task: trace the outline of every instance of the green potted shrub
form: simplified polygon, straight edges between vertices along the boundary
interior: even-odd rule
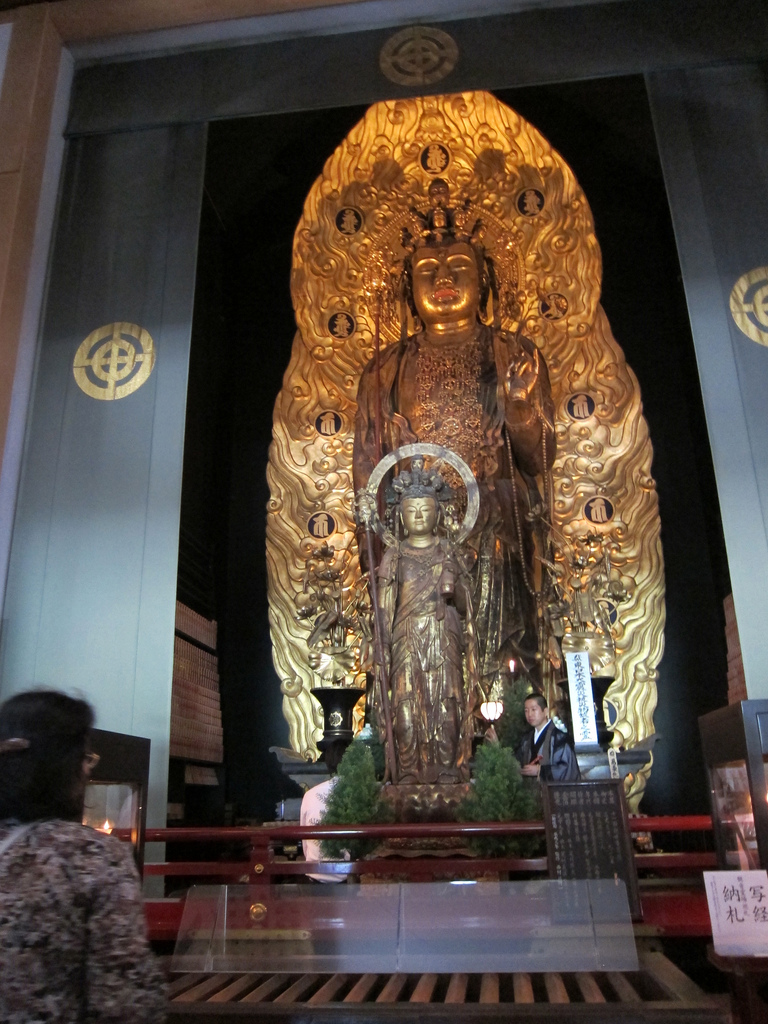
[[[457,818],[464,822],[480,822],[534,820],[540,817],[540,802],[538,798],[538,784],[530,786],[521,774],[520,767],[511,749],[500,744],[486,742],[477,749],[470,793],[458,807]],[[479,856],[533,856],[541,846],[538,837],[486,836],[470,839],[467,846]]]
[[[353,742],[348,748],[339,765],[337,782],[328,797],[322,821],[323,825],[349,825],[392,822],[394,818],[393,812],[381,797],[381,783],[377,780],[373,755],[368,746],[361,742]],[[378,840],[354,839],[321,840],[321,848],[324,856],[333,859],[342,859],[348,851],[351,860],[359,860],[373,851],[378,844]]]

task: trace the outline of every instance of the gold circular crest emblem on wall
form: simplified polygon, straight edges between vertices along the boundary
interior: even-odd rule
[[[403,85],[414,86],[428,85],[440,81],[452,71],[458,61],[458,48],[452,37],[440,29],[420,25],[410,27],[395,34],[382,47],[379,60],[381,71],[392,82]]]
[[[116,322],[99,328],[91,333],[79,346],[73,362],[73,371],[76,382],[83,392],[93,398],[101,400],[115,400],[123,398],[139,389],[151,374],[155,360],[155,349],[153,340],[147,331],[137,325],[125,322]]]
[[[749,339],[768,347],[768,267],[764,266],[755,268],[741,276],[733,287],[730,297],[730,311],[736,325]]]

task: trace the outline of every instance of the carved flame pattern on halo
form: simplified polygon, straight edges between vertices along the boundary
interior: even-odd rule
[[[452,157],[445,173],[454,203],[466,201],[484,217],[486,245],[508,279],[514,279],[513,301],[502,307],[503,327],[513,329],[521,324],[546,357],[557,411],[557,457],[554,471],[555,525],[568,539],[598,530],[619,546],[613,556],[631,595],[620,607],[616,633],[619,674],[607,693],[619,712],[616,731],[625,743],[637,743],[653,732],[657,665],[663,649],[664,585],[657,496],[650,472],[652,450],[636,381],[600,307],[601,256],[588,203],[568,165],[533,126],[488,93],[477,92],[375,103],[330,156],[308,196],[295,234],[291,285],[297,325],[292,354],[276,404],[268,471],[271,494],[267,531],[270,615],[274,662],[281,680],[292,748],[312,753],[323,728],[309,691],[314,682],[306,661],[308,626],[295,620],[295,597],[301,587],[304,561],[314,543],[305,526],[312,513],[326,510],[336,519],[335,546],[350,547],[349,581],[359,573],[353,516],[352,449],[358,379],[373,352],[374,317],[365,293],[366,272],[400,258],[398,231],[412,205],[425,209],[431,176],[421,167],[420,156],[427,144],[445,145]],[[381,346],[395,342],[399,332],[394,269],[381,310]],[[601,495],[613,504],[615,516],[598,527],[584,517],[585,503]],[[568,399],[577,392],[591,395],[597,407],[587,423],[568,415]],[[319,435],[314,425],[319,412],[337,411],[346,428],[331,438]],[[334,312],[348,312],[357,328],[349,338],[329,336],[327,321]],[[359,211],[364,223],[353,236],[339,232],[335,217],[346,206]],[[558,319],[548,319],[541,309],[551,295],[562,297]],[[630,800],[635,807],[645,785],[644,772],[634,779]]]

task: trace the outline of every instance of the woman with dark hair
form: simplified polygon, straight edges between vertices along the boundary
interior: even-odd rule
[[[116,838],[81,825],[86,783],[97,758],[88,745],[94,716],[89,704],[53,690],[19,693],[0,706],[0,1020],[7,1024],[108,1024],[159,1024],[164,1018],[165,998],[161,973],[146,941],[139,879],[129,846]]]

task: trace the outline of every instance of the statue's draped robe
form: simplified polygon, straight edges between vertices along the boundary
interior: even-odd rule
[[[521,651],[534,655],[537,648],[535,607],[522,570],[527,565],[529,582],[532,578],[533,543],[527,515],[530,504],[540,500],[536,479],[554,460],[553,407],[546,364],[540,356],[538,377],[526,402],[509,400],[502,385],[509,365],[518,354],[534,355],[535,349],[530,339],[480,325],[476,340],[460,347],[430,345],[422,333],[387,348],[380,359],[380,398],[382,413],[382,449],[380,457],[402,445],[419,441],[441,444],[458,454],[471,466],[480,486],[480,515],[468,542],[477,555],[472,598],[478,642],[479,672],[487,690],[511,657],[518,657]],[[355,435],[354,464],[355,489],[364,487],[377,460],[375,444],[376,388],[375,362],[371,360],[360,377]],[[513,450],[514,466],[510,465],[505,433]],[[518,494],[519,518],[514,513],[514,491]]]
[[[405,544],[387,548],[378,571],[384,651],[388,654],[391,710],[400,783],[455,781],[469,776],[466,765],[471,753],[471,731],[467,729],[467,693],[463,673],[464,632],[461,618],[456,607],[441,596],[440,582],[447,567],[459,588],[463,587],[460,570],[443,541],[427,549],[412,548]]]

